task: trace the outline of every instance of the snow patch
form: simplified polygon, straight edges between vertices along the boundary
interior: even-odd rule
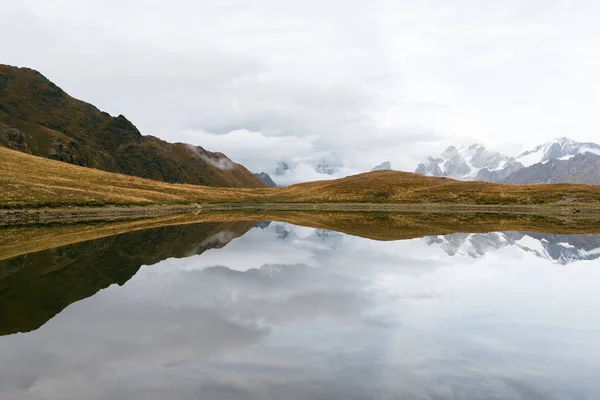
[[[564,242],[560,242],[559,244],[558,242],[558,245],[566,248],[574,248],[576,247],[568,243]]]
[[[546,258],[551,258],[547,256],[547,252],[543,245],[541,241],[525,234],[520,240],[516,242],[517,245],[525,250],[529,250],[534,252]]]
[[[524,153],[516,158],[516,160],[522,163],[526,167],[528,167],[535,164],[540,163],[545,153],[544,148],[538,147],[532,151]]]

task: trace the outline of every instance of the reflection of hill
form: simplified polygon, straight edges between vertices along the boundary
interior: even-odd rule
[[[203,253],[208,249],[222,247],[234,238],[242,235],[253,226],[254,222],[226,222],[164,227],[128,233],[75,244],[16,257],[0,262],[0,334],[9,334],[34,330],[38,328],[70,304],[90,296],[114,283],[121,285],[128,281],[142,265],[151,265],[167,258],[175,257],[181,258]]]
[[[256,221],[278,221],[303,226],[335,231],[376,240],[395,240],[416,238],[433,235],[444,235],[459,232],[473,232],[520,231],[565,234],[600,233],[599,217],[592,215],[559,214],[547,215],[494,213],[406,212],[395,212],[373,211],[366,212],[346,211],[277,211],[252,210],[254,211],[210,212],[176,215],[135,220],[111,222],[90,222],[71,225],[33,225],[0,228],[0,260],[47,249],[118,234],[163,226],[213,222]],[[268,226],[266,222],[258,222],[258,226]]]
[[[581,260],[591,260],[600,258],[600,234],[587,234],[571,235],[557,234],[531,233],[508,231],[510,232],[497,232],[482,234],[476,234],[458,233],[441,236],[431,236],[423,238],[431,245],[437,245],[449,255],[466,255],[476,258],[508,246],[513,246],[541,257],[561,264],[565,264]]]

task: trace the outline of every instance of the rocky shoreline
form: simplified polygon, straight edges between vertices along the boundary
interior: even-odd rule
[[[364,204],[330,203],[328,204],[242,204],[200,205],[196,204],[163,206],[112,206],[90,207],[37,208],[27,209],[8,209],[0,210],[0,226],[32,224],[72,223],[90,221],[115,221],[191,213],[203,213],[215,211],[310,211],[361,211],[368,212],[372,211],[389,212],[421,212],[444,213],[452,212],[467,213],[541,214],[580,215],[591,215],[600,219],[600,207],[570,205],[566,206],[520,206],[429,204]]]

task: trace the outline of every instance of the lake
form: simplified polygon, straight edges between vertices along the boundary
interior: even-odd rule
[[[530,400],[600,399],[600,234],[552,234],[512,231],[485,233],[458,233],[379,241],[327,230],[269,221],[230,221],[160,227],[100,238],[16,256],[0,261],[0,399],[8,399],[525,399]]]

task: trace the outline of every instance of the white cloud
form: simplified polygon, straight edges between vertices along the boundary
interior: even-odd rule
[[[36,68],[70,93],[114,114],[124,114],[144,132],[172,141],[184,137],[191,143],[224,153],[254,170],[272,168],[281,159],[310,159],[317,154],[337,152],[349,160],[348,170],[365,171],[388,159],[396,169],[412,170],[424,155],[436,154],[449,144],[465,144],[475,141],[513,151],[561,136],[582,140],[596,140],[600,122],[595,116],[600,104],[600,61],[598,16],[600,3],[581,0],[561,1],[517,0],[486,2],[471,0],[446,2],[381,0],[372,2],[331,0],[299,2],[267,0],[249,2],[172,0],[166,8],[164,1],[84,1],[0,0],[0,34],[14,39],[0,42],[2,62]]]

